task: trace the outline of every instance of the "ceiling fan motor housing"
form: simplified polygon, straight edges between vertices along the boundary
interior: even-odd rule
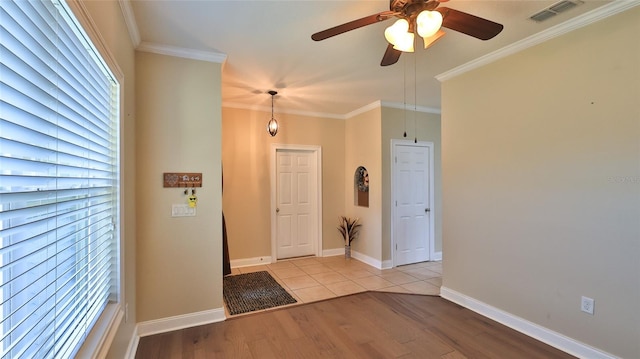
[[[408,18],[415,17],[422,11],[427,10],[432,10],[436,8],[441,3],[436,0],[390,0],[390,10],[393,12],[398,13],[398,17],[404,18]]]

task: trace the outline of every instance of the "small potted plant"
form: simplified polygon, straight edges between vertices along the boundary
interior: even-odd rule
[[[351,258],[351,242],[358,237],[361,226],[358,218],[353,219],[342,215],[339,219],[339,224],[337,228],[342,235],[345,242],[345,258]]]

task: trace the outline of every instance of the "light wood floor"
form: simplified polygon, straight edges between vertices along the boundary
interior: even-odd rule
[[[237,316],[222,322],[141,338],[136,355],[136,359],[189,358],[431,358],[455,359],[471,358],[572,358],[564,353],[459,306],[436,296],[381,292],[364,292],[357,294],[242,316]]]

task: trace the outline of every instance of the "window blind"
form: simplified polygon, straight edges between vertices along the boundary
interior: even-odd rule
[[[119,147],[119,85],[65,3],[44,0],[40,1],[0,1],[0,329],[0,358],[63,358],[73,356],[108,303],[117,300],[118,289]]]

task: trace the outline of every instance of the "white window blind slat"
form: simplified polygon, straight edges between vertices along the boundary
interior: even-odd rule
[[[17,43],[8,40],[4,41],[5,46],[8,44],[13,44],[33,52],[33,55],[40,60],[33,60],[28,62],[38,64],[38,68],[44,70],[41,72],[47,72],[47,69],[53,69],[48,64],[58,66],[55,55],[57,52],[55,43],[57,42],[57,28],[51,27],[58,22],[52,17],[48,21],[44,20],[32,6],[29,1],[15,1],[11,2],[5,2],[0,10],[0,16],[2,16],[2,27],[15,38],[19,39]],[[55,70],[53,70],[52,75],[55,75]]]
[[[54,0],[35,1],[0,1],[0,316],[0,351],[2,358],[67,358],[73,355],[108,303],[117,299],[118,228],[119,108],[119,91],[117,82],[65,4]]]
[[[49,96],[47,89],[54,86],[50,79],[52,76],[39,76],[42,80],[37,87],[42,92],[41,96],[35,96],[31,93],[28,98],[45,98],[39,102],[45,105],[49,105],[54,103],[58,106],[63,106],[57,108],[58,113],[64,115],[63,119],[81,115],[88,119],[86,122],[88,126],[87,131],[92,130],[95,134],[101,138],[106,138],[109,134],[94,124],[102,124],[98,119],[107,117],[110,103],[106,97],[110,93],[104,89],[108,89],[108,84],[103,77],[103,87],[96,89],[102,92],[95,97],[95,87],[83,87],[87,84],[91,84],[91,79],[85,77],[76,79],[71,84],[64,81],[68,78],[72,78],[73,74],[66,72],[67,68],[63,66],[57,70],[69,75],[65,77],[58,78],[58,86],[64,87],[67,91],[58,93],[59,96],[63,96],[60,102],[52,102],[56,99],[47,99]],[[13,48],[8,50],[10,54],[3,54],[3,57],[10,58],[11,50],[24,56],[28,57],[39,65],[42,65],[42,56],[32,53],[30,48],[26,47],[15,40]],[[68,66],[73,66],[73,62],[69,62],[69,59],[63,57],[60,59],[68,62],[62,65]],[[87,94],[92,94],[89,98],[93,101],[85,101],[81,102],[77,100],[87,98]],[[75,58],[76,62],[87,60],[82,58]],[[25,71],[31,70],[27,67],[20,67]],[[7,35],[7,44],[11,38]],[[80,88],[85,93],[82,93],[76,88]],[[99,108],[94,104],[101,104]],[[14,62],[6,62],[10,65]],[[36,43],[36,47],[41,44]],[[52,56],[51,61],[55,60]]]
[[[22,13],[19,21],[31,22],[33,26],[50,31],[34,31],[32,38],[38,43],[41,50],[46,51],[49,56],[58,58],[57,63],[62,67],[58,70],[63,72],[62,80],[75,79],[75,83],[70,86],[61,85],[65,92],[80,95],[79,89],[91,93],[93,98],[98,100],[94,104],[103,103],[109,99],[94,85],[98,83],[108,87],[108,82],[103,78],[96,77],[94,74],[99,72],[94,62],[86,61],[85,57],[89,56],[82,45],[81,41],[74,36],[69,35],[76,35],[66,22],[59,21],[60,15],[53,4],[46,4],[46,7],[38,6],[33,6],[27,0],[18,4]],[[54,31],[58,33],[58,37],[49,36]],[[38,57],[42,59],[43,52],[38,52]],[[65,70],[69,68],[74,69],[73,73]],[[77,98],[86,98],[86,94]],[[61,57],[59,52],[63,52]],[[89,67],[94,67],[93,71]]]
[[[2,94],[4,102],[15,107],[14,112],[19,109],[43,118],[58,121],[58,125],[68,129],[71,133],[87,137],[92,136],[97,143],[104,147],[108,147],[109,134],[105,129],[98,127],[104,125],[96,115],[95,111],[101,111],[100,116],[105,119],[105,112],[110,110],[108,103],[99,109],[92,109],[82,108],[83,104],[75,100],[83,97],[77,92],[71,95],[67,94],[58,94],[59,98],[53,97],[49,90],[53,85],[50,79],[36,73],[33,69],[22,66],[22,73],[18,72],[14,69],[23,65],[13,54],[3,54],[3,59],[7,59],[0,68],[3,72],[1,80],[5,82],[14,82],[19,85],[5,88],[6,92]],[[83,116],[84,124],[74,122],[73,117]],[[75,106],[61,106],[60,101]],[[94,103],[98,99],[93,99],[89,104]],[[20,81],[27,78],[33,81]]]
[[[37,117],[31,116],[5,103],[0,103],[0,109],[4,115],[16,122],[11,122],[3,121],[3,137],[6,139],[12,139],[17,142],[28,141],[33,145],[38,147],[43,146],[50,148],[54,147],[60,153],[70,155],[66,158],[86,158],[87,160],[96,161],[96,166],[103,168],[108,168],[112,166],[110,162],[110,151],[104,138],[96,137],[86,138],[79,133],[84,133],[87,137],[92,135],[80,127],[76,133],[68,130],[60,131],[58,126],[54,124]],[[3,149],[8,155],[13,148],[7,147]],[[64,159],[56,159],[56,161],[64,161]]]

